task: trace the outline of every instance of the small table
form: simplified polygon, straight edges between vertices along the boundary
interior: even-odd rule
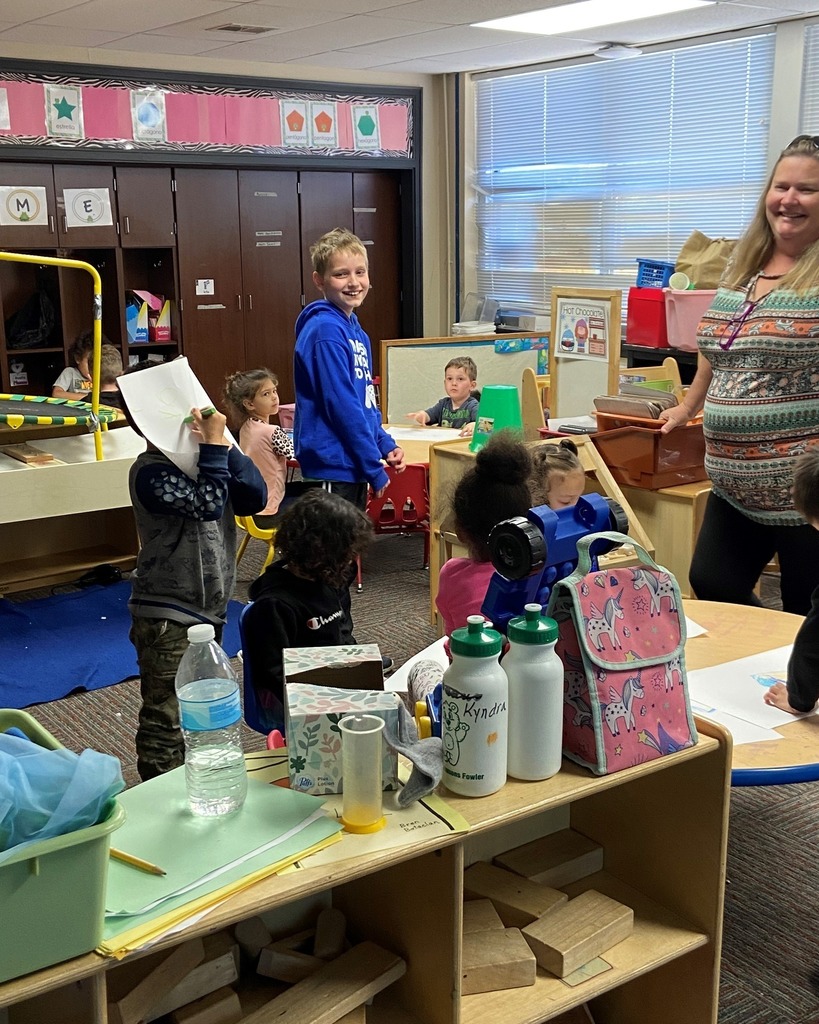
[[[691,639],[686,645],[685,656],[687,670],[709,667],[790,644],[803,621],[801,616],[765,608],[692,600],[685,600],[684,604],[686,615],[709,631],[708,635]],[[785,739],[745,744],[733,747],[732,785],[771,785],[819,780],[819,716],[803,717],[776,729]]]
[[[453,428],[429,427],[414,426],[403,424],[385,424],[384,428],[404,451],[406,463],[420,463],[429,464],[429,452],[432,445],[444,441],[452,441],[465,440],[459,437],[459,431]]]

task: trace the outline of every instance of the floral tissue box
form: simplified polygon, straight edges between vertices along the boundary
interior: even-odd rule
[[[340,793],[343,789],[340,719],[348,714],[357,713],[373,714],[384,719],[393,731],[397,731],[400,697],[392,692],[365,690],[350,690],[315,684],[286,683],[286,730],[289,759],[290,787],[297,791],[318,795]],[[384,743],[382,773],[384,791],[397,789],[397,754]]]

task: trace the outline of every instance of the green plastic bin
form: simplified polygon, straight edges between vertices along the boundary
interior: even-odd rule
[[[91,951],[102,939],[110,834],[124,823],[126,813],[115,798],[109,816],[101,823],[24,847],[0,866],[0,983]],[[24,711],[0,710],[0,732],[16,727],[41,746],[56,750],[62,745]]]

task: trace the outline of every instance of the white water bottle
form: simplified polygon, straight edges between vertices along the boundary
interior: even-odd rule
[[[553,776],[561,769],[562,755],[564,671],[562,662],[555,652],[558,631],[557,622],[541,615],[541,604],[526,604],[523,616],[512,619],[508,626],[509,649],[502,662],[508,678],[509,690],[509,722],[508,775],[524,780],[541,780]]]
[[[450,640],[452,663],[444,674],[441,712],[444,759],[444,781],[447,788],[460,795],[478,797],[494,793],[505,784],[507,771],[507,711],[508,687],[506,674],[498,660],[503,641],[501,634],[488,627],[481,615],[472,615],[467,617],[467,627],[453,630]]]
[[[180,662],[175,676],[175,687],[180,709],[180,722],[185,742],[185,771],[188,799],[192,811],[197,815],[212,816],[224,815],[239,809],[245,801],[247,790],[247,776],[241,740],[241,706],[238,682],[227,655],[217,643],[213,625],[199,624],[188,628],[189,645]]]

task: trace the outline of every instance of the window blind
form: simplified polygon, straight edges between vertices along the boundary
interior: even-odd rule
[[[548,311],[552,287],[628,288],[636,282],[637,258],[673,260],[694,228],[712,236],[738,237],[749,221],[765,179],[774,48],[773,31],[747,37],[659,52],[624,61],[599,62],[520,73],[501,72],[479,77],[475,84],[475,213],[478,228],[477,289],[507,306]]]
[[[807,134],[819,134],[819,22],[815,22],[806,26],[804,40],[804,52],[800,117],[800,131]]]

